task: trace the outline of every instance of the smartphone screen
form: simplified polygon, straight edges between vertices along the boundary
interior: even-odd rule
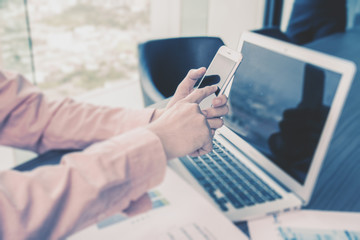
[[[216,85],[218,86],[218,90],[213,94],[204,99],[200,104],[200,109],[205,109],[211,107],[212,103],[212,99],[214,98],[223,92],[224,85],[227,85],[229,78],[232,79],[230,75],[234,73],[234,70],[238,65],[241,59],[240,56],[236,54],[237,57],[232,56],[228,57],[222,54],[220,50],[227,51],[232,51],[224,48],[219,50],[219,51],[215,56],[207,70],[198,87],[198,88],[202,88],[207,86]],[[226,55],[230,53],[235,54],[235,52],[225,52]]]
[[[202,88],[206,86],[216,85],[218,86],[218,90],[216,93],[217,96],[219,93],[226,81],[236,64],[236,62],[220,54],[218,54],[214,59],[208,69],[200,84],[199,83],[199,88]]]

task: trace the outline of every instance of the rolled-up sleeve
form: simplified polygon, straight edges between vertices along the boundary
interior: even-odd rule
[[[73,99],[64,99],[60,101],[47,101],[46,96],[23,77],[20,75],[2,72],[0,70],[0,144],[34,151],[35,152],[42,153],[52,149],[82,149],[96,142],[101,141],[120,134],[140,126],[148,124],[153,114],[154,109],[134,109],[134,110],[119,108],[99,107],[88,104],[75,102]]]
[[[94,223],[98,220],[127,208],[132,200],[136,200],[148,190],[161,182],[164,176],[166,165],[166,158],[160,141],[156,135],[143,128],[139,128],[102,142],[93,145],[82,152],[65,155],[60,166],[53,166],[41,167],[31,172],[22,173],[14,171],[5,171],[0,173],[0,239],[61,239],[76,231]]]
[[[70,234],[111,214],[122,211],[128,207],[131,201],[135,200],[141,196],[148,190],[161,182],[165,174],[166,162],[166,156],[160,140],[156,135],[144,127],[149,123],[153,113],[152,109],[138,110],[115,109],[78,103],[69,99],[51,102],[47,101],[41,92],[25,80],[22,76],[9,74],[0,71],[0,144],[32,150],[40,153],[52,149],[69,148],[85,150],[67,155],[63,158],[60,165],[40,167],[30,172],[20,172],[9,170],[0,172],[0,239],[62,239]]]

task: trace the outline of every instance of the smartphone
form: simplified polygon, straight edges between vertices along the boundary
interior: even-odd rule
[[[206,86],[214,85],[218,85],[218,91],[204,99],[199,105],[201,109],[205,109],[212,106],[212,100],[217,96],[223,94],[225,90],[232,78],[234,74],[242,59],[242,55],[241,53],[229,48],[226,46],[221,46],[218,50],[215,56],[207,69],[207,70],[203,77],[198,84],[198,88],[202,88]]]

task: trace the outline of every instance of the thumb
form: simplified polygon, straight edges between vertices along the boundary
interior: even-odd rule
[[[191,92],[194,86],[198,80],[202,78],[206,71],[206,68],[204,67],[200,67],[202,68],[194,69],[190,70],[184,79],[180,84],[179,87],[184,90],[184,91]]]
[[[194,69],[190,70],[184,79],[179,85],[176,90],[173,97],[167,105],[167,108],[169,108],[175,104],[175,103],[184,98],[188,96],[194,90],[194,86],[199,79],[205,74],[206,68],[202,67],[198,69]]]

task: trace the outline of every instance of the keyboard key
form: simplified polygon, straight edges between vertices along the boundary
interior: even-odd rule
[[[227,200],[225,198],[221,198],[221,199],[216,200],[216,202],[220,207],[221,210],[225,212],[228,211],[228,207],[226,206]]]
[[[225,191],[224,193],[227,198],[228,198],[230,202],[235,208],[239,208],[245,206],[229,191]]]

